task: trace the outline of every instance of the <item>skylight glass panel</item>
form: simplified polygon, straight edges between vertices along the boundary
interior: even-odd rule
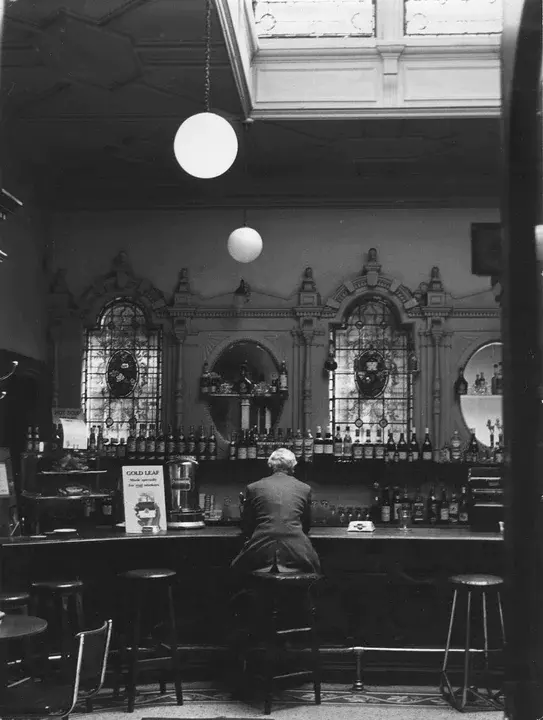
[[[289,37],[293,38],[344,37],[375,37],[375,0],[257,0],[253,4],[257,31],[259,38],[274,38]]]
[[[502,33],[502,0],[404,0],[404,13],[405,34],[410,36],[417,35],[488,35]]]

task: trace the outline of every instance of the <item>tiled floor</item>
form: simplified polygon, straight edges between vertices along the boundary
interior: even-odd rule
[[[453,720],[460,715],[445,703],[435,688],[409,688],[405,687],[369,688],[364,692],[353,692],[350,685],[324,685],[321,706],[314,706],[311,685],[285,691],[279,695],[274,703],[272,717],[279,717],[285,720],[324,720],[330,718],[334,720],[396,720]],[[231,700],[227,691],[215,688],[206,683],[185,683],[184,688],[184,705],[180,707],[175,704],[175,695],[170,690],[164,695],[160,695],[156,686],[145,686],[138,694],[133,720],[177,718],[183,719],[202,718],[263,718],[261,701],[243,702]],[[104,690],[95,703],[95,710],[92,715],[78,714],[79,720],[120,720],[126,716],[124,699],[113,700],[111,690]],[[473,707],[470,712],[476,712],[478,720],[501,720],[503,713],[485,708]]]

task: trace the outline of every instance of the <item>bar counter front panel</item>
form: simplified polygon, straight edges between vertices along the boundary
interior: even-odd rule
[[[444,647],[451,594],[446,578],[456,572],[480,572],[502,574],[504,543],[501,533],[472,532],[469,528],[413,528],[406,532],[393,528],[378,528],[372,533],[350,533],[344,528],[315,527],[309,534],[321,559],[325,579],[319,591],[319,617],[323,644],[340,649],[355,645],[379,647]],[[91,625],[107,617],[115,617],[119,595],[115,576],[124,570],[148,567],[169,567],[178,571],[176,594],[180,641],[183,646],[227,646],[232,626],[230,598],[234,582],[228,565],[244,543],[239,527],[206,527],[201,529],[170,532],[151,536],[127,534],[122,530],[101,529],[71,538],[34,539],[27,536],[1,539],[3,589],[27,589],[33,580],[78,577],[85,582],[84,599],[87,623]],[[462,634],[460,630],[456,646],[462,646]],[[326,655],[328,668],[333,656]],[[434,670],[439,657],[433,656]]]

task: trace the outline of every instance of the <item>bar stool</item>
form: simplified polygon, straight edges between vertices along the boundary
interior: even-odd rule
[[[120,682],[124,665],[127,665],[127,678],[126,687],[128,699],[128,712],[134,712],[137,679],[139,668],[141,648],[140,643],[142,627],[142,622],[148,615],[143,616],[144,610],[151,614],[157,595],[161,590],[168,607],[169,636],[168,638],[177,704],[183,705],[181,675],[177,642],[177,632],[172,584],[178,573],[170,569],[137,569],[122,573],[118,576],[123,585],[124,602],[119,625],[120,630],[118,658],[115,676],[114,695],[118,697]],[[165,681],[160,679],[161,692],[165,693]],[[128,663],[124,662],[130,648]],[[167,646],[163,641],[160,645]]]
[[[33,616],[42,614],[54,628],[56,622],[60,628],[60,650],[62,671],[66,674],[70,674],[70,658],[75,635],[84,630],[83,593],[83,582],[79,580],[46,580],[31,583],[31,606]]]
[[[263,675],[259,676],[264,682],[264,714],[271,714],[273,694],[277,682],[294,678],[310,678],[313,684],[315,704],[321,704],[321,661],[316,622],[316,610],[312,590],[313,586],[322,579],[321,575],[314,573],[256,571],[252,573],[253,584],[258,599],[262,601],[263,621],[264,662]],[[281,657],[286,651],[285,642],[292,636],[300,636],[308,638],[311,655],[311,667],[293,672],[281,672]],[[288,621],[292,610],[303,611],[303,624],[294,626]],[[289,626],[285,627],[285,621]]]
[[[503,650],[505,643],[505,634],[503,614],[500,591],[504,582],[501,577],[485,574],[464,574],[452,576],[449,581],[454,589],[448,633],[443,663],[441,673],[440,690],[444,698],[457,710],[463,711],[468,699],[478,699],[482,701],[496,709],[503,709],[503,705],[498,699],[502,693],[501,689],[494,693],[490,688],[489,675],[489,653]],[[447,673],[449,655],[457,601],[460,593],[466,596],[466,627],[462,687],[455,691],[452,686]],[[484,644],[482,651],[484,658],[484,676],[486,684],[486,697],[479,692],[478,687],[472,685],[470,655],[474,652],[482,652],[471,647],[472,633],[472,594],[480,595],[481,600]],[[495,596],[501,630],[501,637],[502,647],[489,649],[487,599],[491,595]]]
[[[28,611],[30,602],[30,593],[23,591],[15,591],[11,592],[0,592],[0,610],[7,613],[12,613],[28,615]]]

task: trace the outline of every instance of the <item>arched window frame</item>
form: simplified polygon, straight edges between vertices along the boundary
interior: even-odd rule
[[[368,290],[345,303],[337,320],[330,325],[330,343],[334,350],[338,368],[329,376],[329,421],[334,429],[339,425],[343,431],[348,424],[352,431],[356,428],[361,429],[361,441],[366,430],[370,428],[373,441],[376,436],[376,429],[381,428],[384,439],[391,430],[396,438],[400,432],[409,434],[414,428],[414,393],[411,360],[414,350],[412,322],[405,322],[395,302],[383,292]],[[382,356],[388,377],[385,387],[375,398],[369,398],[358,388],[355,377],[354,361],[372,348]],[[371,307],[381,308],[387,319],[386,326],[378,327],[377,323],[367,322],[361,327],[356,324],[364,321],[364,310]],[[372,341],[368,335],[368,327],[375,327]],[[346,379],[351,375],[351,383]]]
[[[88,426],[101,425],[109,438],[124,438],[141,423],[157,425],[161,424],[163,380],[163,330],[152,323],[149,312],[144,305],[132,296],[116,296],[104,304],[98,315],[94,325],[85,329],[85,342],[83,356],[81,395],[82,408]],[[137,377],[133,391],[122,398],[114,397],[107,380],[108,363],[117,351],[125,351],[134,356],[137,362]],[[92,374],[103,374],[102,389],[98,390],[100,383],[98,379],[92,388]],[[125,313],[132,316],[134,323],[123,323],[123,307]],[[120,322],[116,330],[110,324],[116,316]]]

